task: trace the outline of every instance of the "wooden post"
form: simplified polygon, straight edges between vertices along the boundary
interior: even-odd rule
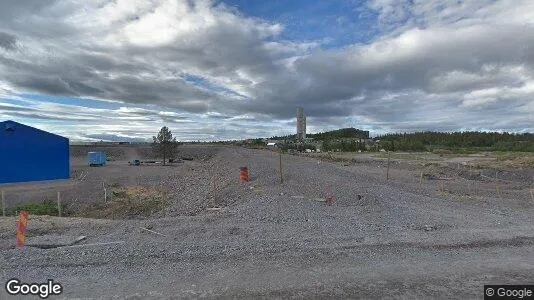
[[[423,175],[424,169],[422,172],[421,170],[419,183],[420,187],[422,187],[423,179]]]
[[[496,170],[495,175],[496,188],[497,194],[500,197],[498,198],[502,198],[501,192],[499,187],[498,174],[498,170]]]
[[[389,176],[390,160],[390,151],[388,151],[388,155],[387,168],[386,179],[389,180]]]
[[[213,202],[215,205],[216,201],[216,187],[215,178],[213,178],[213,184],[212,186],[213,190],[212,194],[213,192]]]
[[[1,193],[2,209],[2,214],[5,218],[6,214],[5,201],[5,197],[4,190],[2,190]]]
[[[468,173],[468,179],[469,181],[472,175],[472,166],[470,162],[467,164],[469,164]]]
[[[107,202],[107,190],[105,186],[105,182],[103,180],[102,184],[104,192],[104,202]]]
[[[470,182],[468,178],[467,185],[467,194],[470,195],[471,195],[471,193]]]
[[[61,198],[60,191],[58,191],[57,194],[57,202],[58,212],[58,216],[60,217],[62,216],[61,203]]]
[[[283,183],[283,179],[282,164],[282,151],[280,148],[279,153],[279,171],[280,179],[280,183]]]

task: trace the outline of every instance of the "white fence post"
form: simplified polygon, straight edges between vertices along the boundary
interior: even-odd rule
[[[58,216],[61,217],[62,215],[61,204],[61,200],[60,191],[58,191],[57,194],[57,202],[58,212]]]
[[[5,197],[4,190],[2,190],[1,193],[2,209],[2,214],[5,218],[6,214],[5,201]]]
[[[107,190],[105,185],[105,181],[103,181],[102,184],[104,192],[104,202],[107,202]]]

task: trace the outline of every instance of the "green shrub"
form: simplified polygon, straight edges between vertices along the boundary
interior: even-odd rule
[[[32,215],[45,215],[56,216],[59,214],[58,211],[57,203],[51,200],[47,199],[40,203],[36,203],[36,202],[18,205],[14,211],[12,211],[12,214],[22,211],[28,211]],[[65,211],[66,207],[65,205],[62,205],[62,212]]]

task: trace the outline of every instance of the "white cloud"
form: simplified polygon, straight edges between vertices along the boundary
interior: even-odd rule
[[[294,131],[293,125],[279,122],[294,118],[295,106],[304,106],[310,121],[318,122],[308,128],[330,128],[329,124],[372,128],[377,131],[410,129],[471,128],[492,128],[497,118],[503,120],[499,127],[517,130],[534,130],[532,123],[524,122],[532,112],[534,89],[534,2],[521,0],[441,1],[409,1],[373,0],[367,5],[380,14],[377,23],[383,33],[367,44],[358,43],[337,49],[323,50],[319,41],[291,41],[281,38],[285,25],[243,15],[222,4],[206,0],[118,1],[73,1],[44,2],[40,5],[28,6],[25,1],[11,1],[0,14],[0,98],[21,99],[20,94],[28,92],[71,97],[109,101],[109,108],[90,108],[82,111],[79,106],[52,104],[32,100],[29,110],[3,105],[0,109],[1,116],[19,116],[26,119],[79,120],[79,124],[67,128],[76,136],[88,126],[98,131],[98,121],[128,137],[137,133],[128,131],[127,124],[137,124],[140,137],[165,122],[182,125],[184,137],[192,136],[196,126],[198,136],[233,136],[249,124],[247,135],[268,135],[281,125],[287,133]],[[194,75],[200,82],[185,79]]]

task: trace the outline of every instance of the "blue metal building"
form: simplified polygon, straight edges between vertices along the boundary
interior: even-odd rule
[[[12,121],[0,122],[0,184],[5,183],[9,183],[64,179],[70,179],[70,167],[69,140],[64,137],[50,133],[28,126]]]

